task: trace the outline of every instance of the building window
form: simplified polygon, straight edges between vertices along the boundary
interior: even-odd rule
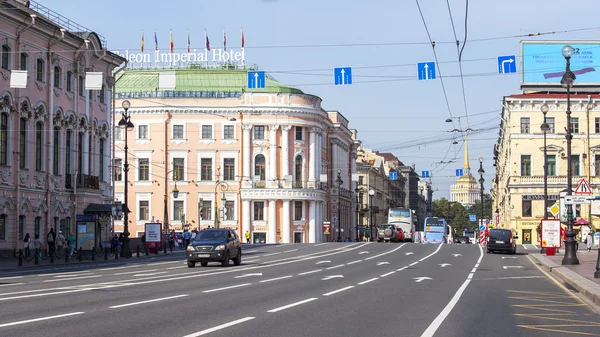
[[[531,176],[531,155],[521,155],[521,176]]]
[[[184,202],[179,200],[175,200],[173,203],[173,207],[174,211],[173,218],[175,220],[183,220],[184,218]]]
[[[213,139],[212,130],[212,125],[202,125],[201,130],[201,138],[204,139]]]
[[[42,219],[42,217],[36,217],[34,220],[34,237],[39,236],[40,234],[40,230]]]
[[[19,232],[19,240],[23,240],[24,236],[25,227],[25,223],[26,219],[24,215],[20,215],[19,218],[18,230]]]
[[[571,161],[570,159],[571,167],[571,171],[573,176],[579,176],[580,174],[580,156],[578,155],[571,155]]]
[[[79,92],[79,96],[84,97],[84,78],[81,76],[79,76],[78,86]]]
[[[364,193],[362,192],[360,192],[358,196],[358,202],[359,204],[363,204],[364,198]]]
[[[21,53],[20,56],[20,70],[27,70],[28,62],[28,55],[25,53]]]
[[[139,201],[139,220],[149,220],[149,201],[147,200],[141,200],[143,201]]]
[[[66,131],[65,144],[65,174],[70,174],[71,172],[71,157],[72,151],[71,144],[72,134],[72,130],[68,130]]]
[[[82,168],[83,162],[83,133],[80,132],[78,135],[78,139],[77,150],[78,150],[77,157],[77,170],[81,173],[83,172]]]
[[[0,67],[4,69],[8,69],[9,68],[9,64],[10,48],[8,45],[3,45],[2,47],[1,62]]]
[[[235,220],[235,205],[234,201],[226,201],[225,203],[225,207],[224,220]]]
[[[180,181],[184,180],[184,171],[185,159],[183,158],[173,158],[173,180],[176,181]]]
[[[20,118],[19,141],[19,152],[20,168],[22,169],[26,167],[27,149],[26,139],[27,131],[27,120],[24,118]]]
[[[208,181],[212,180],[212,159],[210,158],[201,158],[201,180],[204,181]]]
[[[224,129],[223,139],[231,140],[234,139],[234,126],[232,125],[226,125],[225,124]]]
[[[230,181],[235,180],[235,159],[233,158],[224,158],[223,162],[224,170],[224,180],[226,181]]]
[[[8,149],[7,150],[8,144],[8,116],[5,112],[0,115],[0,165],[7,165]]]
[[[254,176],[258,176],[260,181],[264,181],[265,179],[266,168],[265,163],[265,159],[264,155],[260,154],[255,157],[255,161]]]
[[[59,172],[59,166],[60,144],[60,130],[59,126],[54,128],[53,141],[53,174],[58,176]]]
[[[302,161],[302,157],[298,155],[295,159],[295,165],[294,169],[295,175],[296,188],[301,188],[302,186]]]
[[[100,91],[99,94],[99,102],[103,104],[105,104],[105,93],[106,89],[104,84],[103,83]]]
[[[183,125],[173,125],[173,130],[172,135],[173,133],[173,139],[183,139],[184,137],[184,130]]]
[[[115,126],[114,131],[115,129],[114,134],[115,141],[123,141],[124,139],[123,133],[123,129]]]
[[[547,175],[550,176],[556,176],[556,155],[547,155]]]
[[[149,159],[147,158],[140,158],[138,161],[138,167],[139,175],[138,173],[139,179],[137,180],[142,181],[148,181],[149,179]]]
[[[42,169],[42,137],[43,127],[42,122],[37,122],[35,128],[35,167],[36,171],[41,171]]]
[[[594,162],[595,176],[600,176],[600,155],[598,154],[597,153],[594,157]]]
[[[122,176],[123,170],[122,163],[122,159],[118,158],[116,160],[115,158],[114,175],[114,180],[117,181],[122,181]]]
[[[7,224],[6,226],[7,220],[7,215],[3,214],[1,215],[0,216],[0,240],[6,240],[7,234]]]
[[[579,133],[579,118],[577,117],[571,117],[570,122],[571,132],[576,134]]]
[[[254,134],[252,135],[254,136],[253,139],[256,140],[264,140],[265,138],[265,126],[254,126],[253,129]]]
[[[551,134],[555,133],[555,118],[553,117],[546,117],[546,123],[547,123],[549,127],[549,131],[548,129],[547,133],[551,133]]]
[[[254,201],[253,204],[254,215],[253,219],[256,221],[263,221],[264,219],[264,202],[262,201]]]
[[[61,88],[61,68],[57,66],[55,66],[54,69],[54,87],[57,88]]]
[[[68,71],[66,75],[66,90],[69,92],[73,92],[72,87],[72,72],[70,71]]]
[[[303,202],[301,201],[295,201],[294,204],[294,220],[298,221],[302,220],[302,216]]]
[[[211,201],[203,201],[202,203],[201,210],[202,214],[201,215],[201,219],[204,220],[211,220],[212,209],[211,205]]]
[[[88,137],[88,168],[90,176],[92,174],[93,160],[93,155],[92,157],[93,152],[93,148],[94,140],[93,142],[94,137],[90,134]]]
[[[37,81],[44,82],[45,74],[45,62],[43,59],[39,58],[38,57],[36,64],[36,79]]]
[[[520,119],[520,121],[521,133],[525,133],[526,134],[530,133],[530,118],[526,117],[524,117]]]
[[[530,200],[522,200],[522,217],[531,217],[532,215],[532,201]]]
[[[364,176],[359,176],[358,185],[363,185],[364,183]]]
[[[295,140],[302,141],[304,139],[303,135],[303,131],[304,131],[303,127],[296,126],[295,129]]]
[[[148,125],[138,125],[138,139],[148,139]]]
[[[98,163],[99,167],[99,171],[98,175],[100,181],[104,181],[104,155],[105,139],[100,139],[99,142],[99,148],[98,159],[99,159]]]

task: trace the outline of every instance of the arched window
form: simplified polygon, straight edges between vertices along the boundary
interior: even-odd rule
[[[27,119],[23,118],[20,118],[19,141],[19,154],[20,158],[19,159],[20,163],[19,164],[21,169],[24,169],[26,167],[27,149],[27,143],[26,145],[27,137]]]
[[[295,164],[294,168],[295,176],[295,187],[300,188],[302,187],[302,170],[303,162],[302,158],[299,154],[295,159]]]
[[[60,130],[59,126],[54,128],[53,141],[53,174],[58,176],[59,172],[59,168],[60,146]]]
[[[40,233],[40,228],[42,220],[42,218],[40,217],[36,217],[34,221],[34,237],[39,237]]]
[[[259,176],[260,181],[263,182],[265,181],[265,176],[266,170],[265,159],[264,155],[260,154],[255,157],[255,161],[254,176]]]
[[[42,169],[42,143],[43,123],[41,122],[37,122],[35,128],[35,167],[36,171],[41,171]]]
[[[7,45],[3,45],[2,48],[1,56],[0,67],[4,69],[8,69],[9,67],[9,63],[10,47]]]
[[[61,68],[57,66],[55,66],[54,69],[54,87],[57,88],[61,88]]]
[[[7,165],[7,159],[8,150],[7,152],[8,144],[8,116],[5,112],[0,115],[0,165]]]

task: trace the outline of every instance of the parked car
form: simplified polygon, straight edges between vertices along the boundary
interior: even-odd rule
[[[398,232],[398,231],[395,225],[389,224],[383,224],[379,226],[377,240],[379,242],[391,242],[389,241],[395,242],[399,242],[398,237],[399,239]]]
[[[486,242],[487,253],[494,252],[507,252],[512,254],[516,254],[516,239],[518,239],[517,235],[508,229],[490,229]]]
[[[216,228],[203,230],[199,232],[187,248],[187,264],[189,268],[193,268],[197,262],[200,262],[201,266],[205,267],[210,262],[220,262],[224,267],[229,266],[230,259],[237,266],[241,265],[242,257],[242,250],[237,233],[233,230],[225,228]]]
[[[460,236],[455,239],[455,243],[460,243],[471,244],[471,241],[469,237],[467,236]]]

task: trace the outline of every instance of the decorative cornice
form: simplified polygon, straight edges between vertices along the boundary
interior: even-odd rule
[[[324,201],[326,200],[326,192],[318,189],[241,189],[240,192],[242,201],[247,200],[259,200],[264,199],[271,200],[275,199],[294,200]]]

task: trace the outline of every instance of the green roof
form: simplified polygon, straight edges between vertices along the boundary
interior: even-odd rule
[[[159,73],[164,72],[176,72],[176,87],[175,92],[260,92],[291,93],[304,94],[301,90],[282,84],[278,82],[268,75],[266,77],[266,88],[262,89],[251,89],[247,88],[248,80],[248,70],[210,69],[159,69],[147,70],[127,69],[118,74],[118,80],[116,84],[116,93],[129,93],[154,92],[158,91]]]

